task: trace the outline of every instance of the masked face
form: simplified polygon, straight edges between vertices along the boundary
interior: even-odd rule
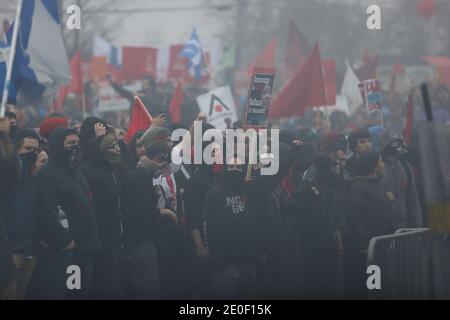
[[[120,148],[117,142],[115,142],[112,147],[107,150],[104,154],[105,159],[111,164],[113,165],[117,165],[121,163],[121,157]]]
[[[242,164],[228,164],[226,168],[226,172],[224,174],[224,180],[226,184],[227,185],[231,188],[233,189],[237,189],[238,188],[244,184],[245,173],[244,172],[244,168]]]
[[[78,167],[80,159],[80,149],[78,145],[72,145],[74,146],[67,147],[64,149],[65,153],[65,155],[68,166],[71,170],[75,170]]]
[[[32,171],[35,165],[37,158],[37,153],[33,151],[20,155],[21,166],[21,170],[23,174],[23,175],[28,176]]]

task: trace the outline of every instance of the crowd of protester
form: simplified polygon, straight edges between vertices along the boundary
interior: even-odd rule
[[[34,129],[20,127],[12,108],[0,122],[0,299],[199,299],[366,298],[366,264],[368,245],[372,237],[393,233],[397,229],[424,226],[424,215],[419,164],[414,144],[406,145],[400,132],[404,125],[404,116],[398,105],[386,107],[386,125],[382,127],[372,119],[359,111],[350,119],[345,113],[335,112],[328,117],[310,112],[302,118],[273,124],[271,128],[280,128],[280,165],[277,175],[247,177],[248,153],[244,158],[223,148],[218,151],[225,164],[174,165],[170,159],[173,148],[186,148],[181,141],[171,141],[171,130],[184,126],[159,116],[146,131],[137,132],[129,145],[123,140],[123,131],[100,118],[87,116],[82,122],[72,121],[61,114],[50,114]],[[449,115],[450,97],[447,87],[437,87],[436,99],[441,121]],[[81,269],[81,287],[73,290],[67,286],[68,267],[74,265]],[[204,130],[212,127],[205,123],[205,115],[200,112],[195,120],[202,121]],[[167,110],[167,101],[159,107],[161,112]],[[212,142],[201,142],[203,150]],[[117,91],[124,90],[111,81]],[[146,102],[154,105],[150,94]],[[148,79],[148,89],[155,85]],[[132,93],[121,92],[131,99]],[[417,108],[417,119],[422,114]]]

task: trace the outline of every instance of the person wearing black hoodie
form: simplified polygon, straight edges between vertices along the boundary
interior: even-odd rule
[[[292,161],[293,151],[289,152],[289,147],[280,143],[280,157],[290,156],[280,160],[280,169],[276,175],[268,176],[258,176],[246,182],[243,161],[233,155],[224,167],[215,187],[211,189],[207,196],[203,211],[206,218],[206,243],[213,266],[213,298],[227,299],[232,298],[255,298],[261,279],[257,279],[257,269],[264,257],[264,250],[262,241],[261,220],[261,204],[265,202],[283,177],[288,166],[286,164]]]
[[[36,263],[35,250],[34,246],[36,241],[37,224],[36,217],[36,194],[34,180],[34,171],[38,156],[40,145],[39,136],[32,130],[28,129],[24,129],[16,133],[14,141],[15,145],[14,150],[18,161],[20,173],[18,178],[18,184],[12,189],[12,193],[8,198],[8,204],[4,210],[4,220],[13,255],[14,261],[19,272],[16,287],[16,300],[23,300]]]
[[[211,298],[211,289],[212,272],[209,260],[209,253],[204,241],[206,238],[206,222],[203,213],[203,207],[208,193],[215,184],[217,176],[220,172],[223,165],[215,163],[214,165],[200,164],[187,182],[184,191],[184,205],[186,216],[186,226],[189,231],[195,253],[195,260],[193,272],[194,281],[194,295],[203,298]],[[206,145],[205,143],[202,148],[205,149]]]
[[[334,299],[341,298],[342,288],[342,260],[343,248],[338,224],[340,213],[338,185],[340,177],[338,157],[332,152],[328,151],[315,156],[313,162],[317,172],[315,176],[295,198],[294,203],[296,213],[299,217],[298,225],[303,264],[302,298],[325,299]]]
[[[121,298],[123,293],[122,286],[122,274],[121,267],[122,245],[121,204],[121,192],[119,168],[121,164],[121,156],[117,138],[114,135],[108,134],[97,137],[91,140],[88,147],[89,157],[89,164],[85,166],[80,167],[79,171],[86,179],[92,192],[92,199],[98,227],[98,231],[101,243],[101,251],[94,264],[94,274],[91,298],[102,299],[116,299]]]
[[[353,170],[354,176],[347,182],[346,189],[345,205],[346,223],[346,230],[343,234],[344,246],[344,283],[345,297],[355,299],[365,299],[367,290],[366,285],[366,263],[368,246],[371,238],[392,233],[391,217],[394,207],[383,190],[381,185],[380,180],[384,173],[384,165],[380,153],[374,151],[362,152],[354,164]]]
[[[66,298],[85,298],[89,296],[92,278],[94,259],[100,251],[100,244],[95,214],[91,199],[92,194],[84,177],[76,171],[80,157],[79,140],[74,130],[65,128],[57,128],[50,137],[49,145],[50,149],[49,161],[38,173],[36,177],[38,228],[42,253],[37,265],[38,282],[33,298],[56,299],[63,299],[66,289]],[[71,290],[66,286],[67,276],[66,272],[69,265],[78,266],[81,273],[81,286]]]

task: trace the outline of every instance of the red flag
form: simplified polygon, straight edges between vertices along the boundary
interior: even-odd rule
[[[406,111],[407,113],[406,118],[406,122],[404,130],[404,139],[407,144],[411,143],[412,136],[413,118],[414,112],[413,95],[414,94],[410,93],[406,107]]]
[[[73,93],[81,95],[84,90],[83,77],[81,56],[79,52],[72,57],[70,62],[71,76],[72,76],[71,81],[69,85],[59,88],[58,96],[54,103],[53,110],[56,111],[62,112],[62,109],[66,95],[69,93]]]
[[[429,18],[435,15],[437,10],[436,9],[436,5],[434,0],[421,0],[417,5],[416,9],[419,15],[423,17],[424,18]]]
[[[336,104],[336,92],[337,94],[336,85],[336,61],[333,59],[329,59],[325,60],[322,60],[322,71],[323,75],[324,87],[326,98],[326,105],[333,106]]]
[[[257,57],[252,60],[247,69],[248,71],[249,78],[251,77],[253,70],[254,67],[265,67],[272,68],[275,66],[275,62],[277,43],[276,39],[274,38],[271,42],[267,44],[263,51],[261,51]]]
[[[136,80],[140,79],[145,76],[150,76],[156,79],[157,73],[157,57],[158,51],[156,48],[146,47],[123,47],[123,75],[125,80]]]
[[[184,47],[184,45],[171,45],[170,47],[169,60],[169,64],[167,78],[182,81],[184,81],[189,78],[188,67],[188,61],[186,57],[180,56],[180,52]]]
[[[292,20],[290,23],[288,39],[287,40],[286,55],[284,63],[284,73],[283,77],[285,81],[289,81],[297,72],[304,64],[308,58],[312,50],[311,46],[304,35]]]
[[[269,110],[269,119],[303,115],[305,111],[308,107],[319,106],[323,106],[327,104],[326,98],[324,90],[324,85],[320,55],[319,45],[317,42],[310,56],[305,64],[296,75],[278,95],[273,102]]]
[[[147,130],[151,125],[153,121],[153,119],[139,97],[135,96],[135,101],[132,108],[132,113],[129,124],[127,134],[126,132],[125,139],[129,145],[132,138],[136,132],[141,131]]]
[[[176,87],[175,92],[172,98],[169,106],[169,110],[171,114],[172,122],[175,123],[181,123],[181,107],[184,101],[184,94],[180,82],[178,82]]]

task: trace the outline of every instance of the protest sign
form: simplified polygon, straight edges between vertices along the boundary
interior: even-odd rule
[[[251,78],[246,107],[244,122],[244,126],[247,127],[261,128],[267,126],[267,117],[272,97],[272,93],[275,75],[275,68],[263,68],[255,67],[253,70],[253,74]]]
[[[203,95],[197,97],[197,102],[200,110],[208,115],[207,121],[212,125],[221,130],[223,130],[231,127],[234,122],[237,121],[237,117],[234,100],[230,88],[226,86],[211,91]]]
[[[382,109],[382,97],[380,85],[378,80],[374,79],[369,79],[371,80],[366,80],[362,82],[359,86],[368,114]]]

